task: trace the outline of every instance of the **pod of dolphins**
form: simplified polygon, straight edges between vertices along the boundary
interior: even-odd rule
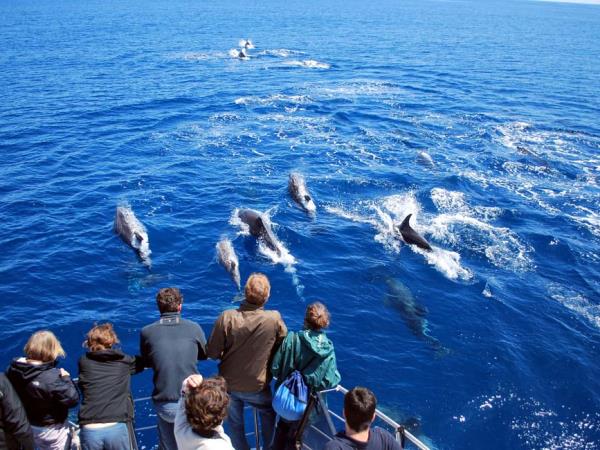
[[[137,218],[129,206],[117,206],[114,224],[114,232],[135,251],[144,265],[151,269],[149,238],[145,227]],[[263,213],[252,209],[240,209],[237,214],[239,219],[248,226],[250,234],[262,242],[268,248],[280,256],[282,251],[268,219]],[[293,172],[289,175],[288,190],[291,197],[302,210],[314,217],[316,210],[316,205],[306,186],[305,178],[301,174]],[[226,269],[238,287],[240,286],[239,263],[230,240],[224,239],[217,244],[217,252],[219,260]],[[416,246],[427,251],[432,251],[430,244],[409,225],[412,214],[408,214],[401,224],[396,226],[397,231],[405,243]]]
[[[435,338],[430,335],[426,318],[426,308],[417,302],[408,288],[399,281],[386,276],[387,293],[384,303],[397,309],[406,325],[416,337],[426,342],[435,350],[437,355],[447,354],[448,350]],[[129,205],[117,206],[114,224],[114,232],[135,251],[142,263],[151,271],[151,252],[147,230],[137,218]],[[248,227],[249,233],[278,256],[282,255],[281,245],[270,225],[269,217],[263,213],[252,209],[239,209],[236,217]],[[238,291],[242,290],[239,261],[231,240],[225,237],[216,244],[216,254],[219,262],[230,276]],[[305,213],[314,218],[317,207],[306,186],[306,182],[302,174],[294,172],[289,175],[288,190],[290,197]],[[426,251],[433,251],[431,245],[409,225],[412,214],[408,214],[401,223],[394,226],[397,236],[409,245],[414,245]],[[240,49],[231,49],[230,56],[242,59],[248,58],[248,50],[256,48],[250,39],[241,39],[239,43]],[[435,167],[434,161],[428,153],[422,151],[417,154],[417,162],[431,168]]]

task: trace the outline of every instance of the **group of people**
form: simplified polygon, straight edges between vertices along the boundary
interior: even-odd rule
[[[142,329],[140,337],[140,355],[130,356],[118,348],[119,340],[110,322],[96,325],[87,334],[84,345],[88,351],[79,359],[79,377],[74,381],[67,371],[57,366],[58,358],[66,355],[57,337],[51,331],[38,331],[31,336],[24,348],[25,355],[12,361],[5,374],[0,374],[0,449],[43,449],[60,450],[80,447],[86,450],[136,450],[137,446],[133,427],[134,409],[130,386],[130,377],[148,368],[153,368],[153,400],[158,422],[159,449],[251,450],[245,436],[244,406],[249,405],[257,409],[260,419],[263,450],[284,450],[292,448],[299,423],[277,418],[272,406],[271,378],[276,376],[276,389],[295,369],[300,371],[308,387],[314,391],[335,387],[340,381],[333,344],[324,331],[331,321],[327,308],[320,302],[310,304],[306,310],[303,331],[289,332],[278,311],[263,308],[270,295],[270,282],[264,274],[256,273],[250,276],[245,287],[245,299],[238,308],[225,310],[217,319],[207,343],[202,327],[182,317],[183,298],[178,288],[161,288],[156,297],[160,319]],[[345,395],[344,407],[347,428],[326,445],[326,450],[340,450],[348,448],[398,450],[399,445],[390,434],[369,427],[375,416],[376,399],[368,389],[357,387]],[[198,372],[197,362],[208,358],[219,360],[219,375],[204,379]],[[68,421],[68,410],[79,404],[81,394],[78,435]],[[223,430],[224,419],[228,423],[229,435]]]

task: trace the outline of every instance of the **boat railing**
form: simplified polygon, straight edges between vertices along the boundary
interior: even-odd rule
[[[391,430],[402,449],[414,447],[420,450],[430,450],[428,446],[415,436],[402,425],[392,419],[379,409],[376,409],[375,414],[378,419],[382,421],[385,426]],[[337,430],[334,423],[334,419],[344,424],[345,422],[344,418],[332,410],[328,405],[326,396],[330,393],[338,393],[344,395],[349,391],[345,387],[339,385],[334,388],[321,391],[317,393],[319,404],[327,406],[321,409],[328,427],[331,434],[327,436],[329,440],[336,434]],[[325,434],[323,430],[319,429],[312,424],[310,430]]]
[[[317,392],[318,403],[314,409],[307,408],[306,415],[306,426],[302,431],[302,436],[298,436],[303,449],[310,450],[319,450],[336,435],[337,431],[335,421],[340,422],[340,428],[345,423],[344,418],[329,408],[328,394],[342,394],[342,398],[335,399],[339,405],[348,390],[339,384],[334,388]],[[376,416],[394,435],[401,448],[416,448],[420,450],[430,450],[429,447],[402,426],[380,410],[376,409]],[[253,428],[245,435],[249,438],[253,439],[255,444],[254,449],[261,449],[259,419],[258,411],[254,408],[248,406],[245,411],[252,415]],[[156,428],[156,425],[135,427],[135,432],[142,432]],[[133,399],[135,403],[151,401],[151,396]]]

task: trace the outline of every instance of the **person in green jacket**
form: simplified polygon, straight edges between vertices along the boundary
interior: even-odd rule
[[[338,371],[333,344],[324,331],[330,324],[330,313],[324,305],[318,301],[309,305],[306,310],[303,331],[290,332],[283,341],[273,358],[271,369],[272,375],[277,378],[275,388],[276,390],[295,369],[301,372],[307,385],[312,392],[333,388],[339,384],[341,377]],[[300,421],[290,422],[279,417],[275,433],[272,450],[283,450],[294,449],[295,437]]]

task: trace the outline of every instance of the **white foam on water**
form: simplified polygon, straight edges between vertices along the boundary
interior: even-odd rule
[[[313,60],[292,60],[283,62],[283,65],[308,68],[315,69],[328,69],[331,67],[330,64]]]
[[[350,211],[339,206],[325,206],[325,210],[344,218],[360,223],[364,223],[374,226],[376,233],[373,240],[383,245],[390,252],[399,254],[403,246],[401,238],[395,227],[409,214],[413,214],[411,224],[417,231],[419,230],[418,221],[421,207],[413,191],[402,194],[391,195],[380,200],[363,202],[356,208]],[[460,256],[457,252],[450,251],[435,247],[430,251],[423,250],[413,245],[406,245],[414,252],[422,255],[428,264],[432,266],[446,277],[452,280],[470,280],[473,276],[472,272],[461,265]]]
[[[312,103],[312,100],[307,95],[293,95],[274,94],[267,96],[247,96],[236,98],[233,103],[240,105],[248,105],[271,106],[280,103],[291,103],[301,105]]]
[[[292,56],[300,56],[306,53],[300,51],[282,48],[283,49],[268,49],[258,52],[257,55],[264,56],[273,56],[285,58]]]
[[[224,52],[195,52],[191,51],[187,52],[176,53],[172,54],[171,58],[174,59],[194,62],[197,61],[202,61],[218,59],[222,59],[228,57],[228,54]]]
[[[582,294],[570,288],[555,283],[548,286],[548,295],[554,300],[560,303],[580,317],[584,319],[597,328],[600,329],[600,304],[594,303]]]
[[[501,268],[508,268],[514,271],[526,271],[532,269],[533,264],[530,254],[534,249],[522,242],[516,234],[506,227],[497,227],[487,222],[498,217],[502,212],[501,208],[476,206],[472,207],[467,204],[463,193],[434,187],[431,192],[432,201],[436,207],[442,214],[434,217],[425,229],[429,233],[436,239],[456,247],[465,248],[486,257],[491,264]]]
[[[377,222],[371,218],[364,216],[359,213],[355,211],[350,211],[344,208],[340,205],[325,205],[324,210],[332,214],[351,221],[359,223],[363,223],[371,225],[376,226]]]
[[[429,264],[433,266],[447,278],[453,280],[460,280],[467,281],[473,279],[473,274],[471,270],[462,266],[460,261],[461,257],[457,252],[447,250],[432,246],[432,251],[426,251],[414,245],[408,246],[414,251],[423,255]]]
[[[600,237],[600,216],[597,212],[590,209],[584,206],[580,205],[573,205],[576,210],[580,211],[583,214],[578,216],[572,215],[568,215],[569,218],[588,229],[588,231],[598,237]]]
[[[490,286],[488,282],[486,282],[486,284],[482,292],[482,295],[487,298],[492,298],[493,296],[493,294]]]
[[[327,98],[352,99],[359,96],[391,98],[403,93],[403,89],[401,88],[379,80],[365,79],[355,79],[333,86],[323,86],[323,84],[312,85],[308,88],[312,95]]]

